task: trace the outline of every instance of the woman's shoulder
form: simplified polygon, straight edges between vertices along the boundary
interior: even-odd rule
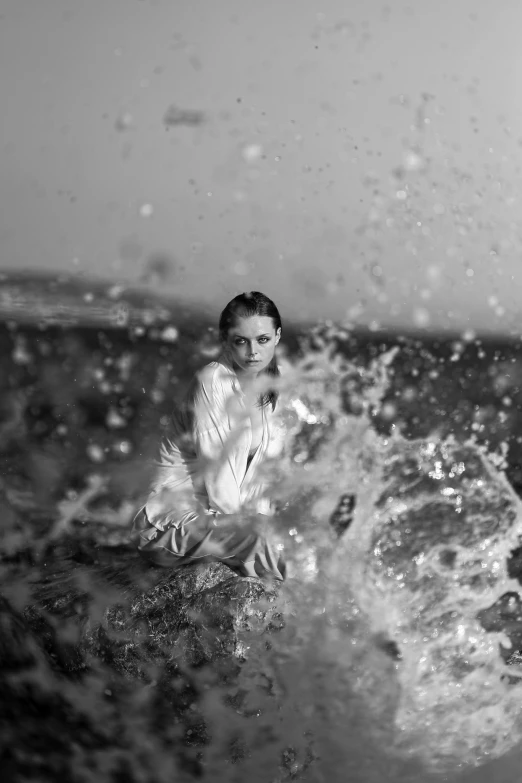
[[[218,359],[209,363],[200,369],[195,375],[195,380],[197,384],[209,387],[213,387],[217,384],[224,385],[228,385],[232,383],[235,378],[235,375],[231,369],[224,363]]]

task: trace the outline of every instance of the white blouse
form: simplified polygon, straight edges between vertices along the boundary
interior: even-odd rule
[[[252,442],[252,425],[236,373],[226,359],[221,358],[206,366],[196,374],[184,405],[175,418],[173,436],[163,439],[149,498],[142,508],[149,524],[161,530],[180,526],[201,514],[233,514],[245,509],[263,514],[272,514],[270,501],[266,494],[267,487],[260,480],[259,469],[263,462],[280,454],[283,448],[284,430],[276,411],[269,405],[262,407],[262,436],[260,444],[248,463]]]

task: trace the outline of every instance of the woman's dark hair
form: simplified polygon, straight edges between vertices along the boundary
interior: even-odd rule
[[[238,295],[227,304],[221,314],[219,322],[219,331],[222,341],[226,341],[229,329],[234,326],[238,318],[243,317],[262,316],[271,317],[275,331],[282,328],[282,321],[278,310],[274,302],[261,292],[252,291]],[[275,390],[270,389],[261,397],[260,404],[263,406],[271,404],[274,409],[278,396]],[[280,373],[275,354],[270,363],[263,372],[268,375],[274,377],[279,377]]]

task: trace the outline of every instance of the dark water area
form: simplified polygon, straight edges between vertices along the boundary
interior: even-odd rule
[[[125,315],[124,327],[103,319],[104,309],[81,319],[85,302],[66,317],[16,316],[12,296],[0,327],[0,502],[2,533],[0,637],[2,765],[7,780],[245,780],[323,780],[329,765],[314,756],[311,741],[277,742],[287,729],[265,728],[266,747],[233,721],[248,714],[247,688],[238,669],[244,659],[236,628],[251,630],[252,617],[265,628],[267,646],[285,624],[274,593],[259,584],[233,579],[222,565],[176,577],[144,567],[134,552],[129,532],[133,514],[149,483],[151,457],[193,373],[218,354],[217,332],[203,315],[174,309],[155,319]],[[346,411],[357,416],[364,412],[365,368],[392,349],[397,351],[388,368],[388,389],[379,404],[368,403],[365,410],[378,434],[441,440],[452,434],[460,443],[470,440],[496,455],[516,493],[522,492],[522,347],[519,341],[491,337],[344,332],[328,324],[305,332],[289,327],[284,336],[286,358],[329,344],[360,368],[357,393],[344,399]],[[351,762],[328,780],[431,780],[433,776],[411,761],[390,763],[378,749],[358,756],[356,739]],[[443,777],[447,780],[487,780],[488,766]],[[510,755],[495,765],[495,780],[513,780]],[[274,684],[270,675],[263,671],[263,698],[270,700]],[[234,729],[219,745],[220,726],[231,719]],[[260,746],[263,764],[251,745]]]

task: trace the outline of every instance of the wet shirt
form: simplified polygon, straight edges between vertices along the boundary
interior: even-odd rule
[[[162,530],[172,526],[178,527],[201,513],[216,514],[233,514],[245,509],[264,514],[271,514],[270,501],[266,494],[266,487],[259,477],[259,469],[265,460],[276,456],[282,451],[284,432],[276,412],[270,404],[261,408],[261,426],[254,443],[251,422],[237,375],[225,359],[221,359],[207,365],[196,375],[184,405],[175,418],[172,436],[162,441],[150,495],[144,507],[148,523]]]

